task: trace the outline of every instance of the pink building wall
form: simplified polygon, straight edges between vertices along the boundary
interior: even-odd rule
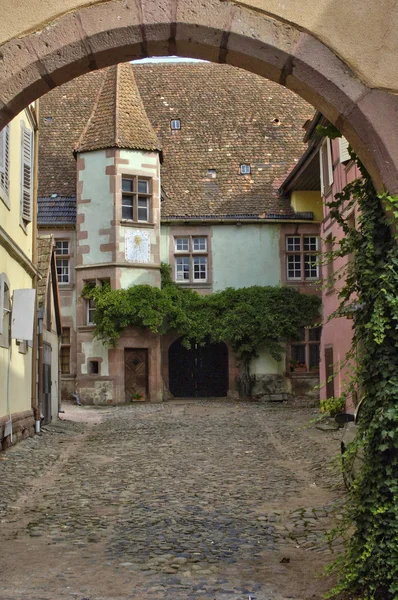
[[[330,364],[325,355],[330,356],[330,348],[333,348],[334,380],[334,396],[337,397],[344,391],[353,369],[349,364],[342,368],[338,366],[344,362],[347,352],[351,349],[352,337],[352,320],[345,317],[334,318],[328,322],[328,317],[338,308],[338,291],[344,284],[344,280],[336,282],[332,287],[325,288],[322,295],[323,303],[323,325],[320,350],[321,360],[320,365],[321,399],[325,399],[330,396],[331,385],[327,391],[327,364]],[[325,185],[323,192],[324,212],[324,219],[321,230],[322,246],[322,252],[325,252],[330,245],[326,239],[330,237],[336,238],[334,250],[344,235],[342,230],[330,216],[326,203],[332,201],[335,194],[341,192],[345,185],[361,175],[353,160],[341,162],[339,139],[329,141],[330,145],[331,162],[333,170],[333,181],[331,185]],[[332,266],[322,265],[322,272],[323,280],[325,283],[332,268],[335,273],[346,263],[348,258],[334,260]],[[356,224],[355,210],[346,216],[351,219],[352,227]],[[352,408],[352,401],[350,398],[347,403],[347,409]]]

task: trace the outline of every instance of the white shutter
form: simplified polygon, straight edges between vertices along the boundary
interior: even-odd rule
[[[6,156],[5,145],[6,129],[4,128],[0,133],[0,174],[5,174],[6,164]]]
[[[320,179],[321,193],[322,197],[324,194],[324,190],[323,171],[323,167],[322,148],[322,144],[319,151],[320,167]]]
[[[3,333],[3,327],[5,312],[4,314],[5,287],[4,283],[5,283],[3,274],[1,274],[0,277],[0,335],[4,334]]]
[[[339,147],[340,163],[342,163],[350,160],[351,159],[350,155],[348,151],[348,147],[349,143],[345,137],[341,137],[340,139],[339,137]]]
[[[32,206],[33,184],[33,170],[32,166],[33,152],[33,132],[25,126],[24,121],[21,124],[21,215],[24,220],[31,221],[32,217]]]
[[[328,185],[332,185],[333,181],[333,168],[332,157],[331,146],[331,142],[329,138],[328,137],[326,141],[327,147],[327,156],[328,166],[329,180]]]

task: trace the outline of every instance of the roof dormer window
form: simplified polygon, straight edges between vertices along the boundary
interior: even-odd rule
[[[171,120],[170,124],[171,130],[180,130],[181,128],[181,123],[180,119],[173,119],[175,120]]]
[[[215,179],[217,174],[216,169],[212,168],[209,168],[207,172],[207,177]]]
[[[240,174],[250,174],[251,172],[251,165],[246,163],[242,163],[241,165],[240,163]]]

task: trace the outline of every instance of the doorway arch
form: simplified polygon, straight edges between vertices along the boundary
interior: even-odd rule
[[[348,139],[372,175],[376,187],[384,186],[392,193],[398,192],[398,145],[391,133],[391,123],[395,123],[398,110],[398,98],[390,93],[368,87],[329,48],[315,37],[296,26],[255,11],[247,7],[217,0],[204,0],[198,5],[197,1],[147,0],[143,2],[130,2],[126,0],[110,0],[71,11],[25,35],[5,42],[0,48],[0,127],[2,127],[31,102],[55,87],[89,71],[125,61],[149,56],[176,55],[204,59],[219,63],[225,63],[248,70],[277,82],[298,94],[322,112]]]
[[[184,346],[182,342],[183,338],[179,338],[171,344],[168,353],[169,375],[169,391],[175,397],[225,397],[228,393],[229,370],[228,365],[228,348],[224,342],[202,345],[192,343],[189,349]]]

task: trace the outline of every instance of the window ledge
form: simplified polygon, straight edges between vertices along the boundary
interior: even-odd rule
[[[82,325],[77,327],[78,331],[93,331],[95,327],[95,324],[90,324],[88,325]]]
[[[319,379],[319,372],[306,371],[304,372],[296,372],[292,371],[294,372],[288,372],[288,375],[292,378],[298,378],[296,379],[304,378],[308,378]]]
[[[198,288],[209,289],[212,287],[212,283],[208,282],[198,283],[200,282],[184,282],[176,281],[175,283],[179,286],[183,287]]]
[[[124,219],[120,220],[120,225],[126,227],[135,227],[135,228],[139,227],[152,229],[156,226],[154,222],[143,222],[135,221]]]

